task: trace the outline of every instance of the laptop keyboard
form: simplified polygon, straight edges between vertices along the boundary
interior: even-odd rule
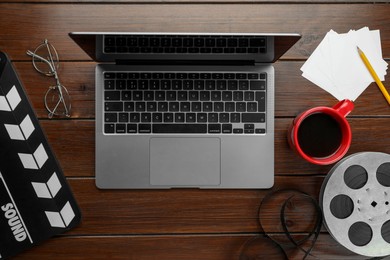
[[[205,54],[210,53],[214,54],[233,53],[237,54],[256,53],[266,53],[266,37],[256,36],[214,36],[210,35],[206,36],[162,35],[116,35],[104,35],[104,52],[108,54],[115,53],[161,53],[165,54],[170,53],[180,53],[193,54],[200,53]]]
[[[267,77],[266,73],[231,73],[175,72],[104,72],[104,134],[143,134],[147,133],[166,134],[174,133],[199,134],[264,134],[266,130],[266,89]]]

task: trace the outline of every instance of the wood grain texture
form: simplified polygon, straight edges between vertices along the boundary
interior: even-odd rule
[[[385,1],[332,1],[228,0],[117,0],[113,2],[105,0],[7,0],[0,3],[0,50],[7,52],[15,66],[50,144],[60,163],[83,213],[82,223],[76,228],[20,255],[14,259],[222,259],[239,259],[244,243],[264,231],[271,232],[270,236],[277,240],[282,238],[281,226],[274,223],[278,216],[277,207],[265,212],[261,226],[259,222],[260,203],[270,193],[279,189],[298,189],[318,199],[319,191],[325,176],[333,166],[320,166],[309,164],[292,152],[287,143],[287,130],[294,117],[306,109],[319,105],[332,106],[336,103],[335,98],[302,77],[300,68],[330,29],[341,33],[367,26],[381,31],[382,49],[385,59],[390,60],[390,5]],[[96,64],[69,38],[68,33],[73,31],[198,32],[294,32],[302,34],[302,39],[274,65],[276,73],[275,136],[275,186],[269,190],[208,190],[186,189],[160,190],[99,190],[95,185],[95,83],[94,68]],[[355,101],[355,108],[348,118],[352,129],[353,139],[348,155],[364,151],[376,151],[390,153],[390,109],[374,83]],[[42,76],[35,71],[25,51],[40,44],[45,37],[56,46],[62,60],[59,75],[61,81],[68,89],[72,98],[72,118],[48,120],[43,101],[45,90],[56,81],[52,78]],[[345,249],[332,238],[324,227],[310,259],[365,259]],[[305,233],[313,220],[312,208],[297,203],[289,217],[289,228],[296,233]],[[281,259],[279,248],[267,243],[261,250],[270,259]],[[288,250],[290,259],[302,259],[302,254],[297,250]]]
[[[48,137],[50,143],[62,166],[66,176],[71,177],[94,177],[94,121],[86,120],[59,120],[55,121],[43,120],[41,124]],[[316,174],[321,175],[325,174],[329,171],[331,166],[319,166],[311,164],[305,161],[292,152],[287,142],[287,130],[292,121],[292,118],[277,118],[275,122],[275,175],[303,175]],[[388,128],[390,124],[390,118],[350,118],[349,120],[352,130],[353,140],[348,155],[358,152],[365,151],[376,151],[390,153],[390,137],[388,133]]]
[[[384,57],[390,57],[390,28],[387,21],[390,10],[390,4],[352,4],[348,5],[330,4],[307,5],[297,4],[289,4],[287,9],[283,4],[234,5],[198,4],[125,5],[117,4],[112,5],[102,4],[68,4],[0,4],[0,31],[7,32],[0,43],[0,49],[7,52],[13,60],[26,60],[25,50],[36,47],[46,37],[56,46],[63,60],[89,60],[88,56],[81,51],[67,34],[73,31],[126,31],[143,32],[238,32],[291,32],[300,33],[304,36],[283,58],[288,59],[304,59],[308,57],[326,34],[331,29],[341,33],[367,26],[373,29],[380,29]],[[115,13],[115,20],[111,17]]]
[[[180,4],[191,4],[195,3],[200,4],[236,4],[252,4],[275,3],[287,3],[283,0],[203,0],[199,1],[189,0],[115,0],[115,3],[128,4],[173,4],[171,3]],[[325,1],[319,0],[288,0],[292,3],[307,4],[320,4],[327,3],[332,4],[359,3],[375,4],[376,3],[387,3],[387,0],[380,0],[376,1],[368,0],[363,0],[359,1],[353,0],[329,0]],[[114,3],[109,0],[44,0],[46,1],[38,0],[8,0],[3,2],[14,3],[43,3],[41,2],[50,3],[72,3],[76,4],[85,3],[100,3],[98,4]]]
[[[184,259],[193,260],[204,260],[211,259],[215,260],[234,259],[239,259],[240,255],[244,253],[245,242],[257,237],[257,234],[247,235],[216,235],[188,235],[184,236],[164,235],[146,237],[141,236],[75,237],[58,237],[44,243],[39,247],[34,248],[14,258],[18,260],[39,260],[52,258],[54,254],[56,259],[60,260],[77,259],[94,259],[98,260],[115,259],[138,259],[142,260],[161,259],[180,260]],[[335,260],[364,259],[342,247],[327,234],[321,234],[317,243],[313,250],[313,256],[306,259],[324,259]],[[264,246],[259,246],[260,259],[284,259],[283,254],[277,246],[271,244],[271,249],[265,250]],[[302,259],[302,253],[296,249],[288,250],[290,257],[289,259],[295,260]],[[281,236],[272,235],[275,240]],[[63,245],[68,245],[64,249]]]
[[[275,117],[294,117],[305,110],[315,106],[333,106],[338,102],[334,97],[301,76],[300,68],[304,62],[302,61],[279,61],[274,64],[276,75],[275,100],[276,98],[275,113]],[[95,115],[95,69],[96,63],[92,62],[62,62],[59,71],[59,77],[62,84],[67,87],[72,99],[72,119],[94,119]],[[44,107],[43,97],[49,86],[55,83],[54,78],[44,76],[35,71],[30,62],[13,62],[14,66],[17,70],[37,114],[41,118],[47,118],[47,113]],[[366,90],[355,102],[355,108],[350,115],[352,117],[370,116],[379,117],[377,116],[385,117],[390,116],[390,111],[389,107],[377,86],[373,82]]]

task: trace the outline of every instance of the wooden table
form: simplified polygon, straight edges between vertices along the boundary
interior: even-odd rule
[[[241,0],[206,0],[199,2],[192,0],[118,0],[114,3],[107,0],[7,0],[0,2],[0,49],[8,54],[17,70],[50,143],[61,165],[83,213],[83,219],[78,227],[20,255],[15,259],[238,259],[243,245],[247,240],[264,232],[258,221],[259,202],[273,190],[287,188],[302,190],[317,199],[324,177],[332,166],[315,166],[302,160],[289,149],[286,138],[286,131],[293,118],[305,109],[318,105],[333,106],[336,101],[333,97],[308,81],[301,76],[300,68],[325,35],[331,29],[341,33],[367,26],[381,31],[383,56],[389,61],[390,55],[390,5],[381,1],[362,3],[335,0],[315,1]],[[68,33],[73,31],[196,32],[294,32],[302,34],[302,39],[276,63],[275,164],[275,184],[272,190],[207,190],[185,189],[163,190],[100,190],[95,187],[94,166],[95,95],[94,74],[95,63],[69,38]],[[376,151],[390,153],[390,108],[375,84],[371,84],[355,103],[355,109],[348,118],[352,128],[353,136],[352,145],[348,154],[364,151]],[[70,92],[73,111],[71,119],[48,120],[43,101],[43,95],[53,79],[42,76],[33,69],[25,50],[34,48],[46,38],[55,45],[61,57],[60,79]],[[343,248],[323,228],[313,252],[320,259],[354,259],[358,256]],[[308,221],[307,213],[301,212],[291,223],[290,230],[303,233],[302,224]],[[296,251],[290,254],[291,259],[300,259],[302,254]],[[279,236],[276,228],[272,235]]]

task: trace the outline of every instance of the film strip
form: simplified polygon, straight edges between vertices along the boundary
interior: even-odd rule
[[[77,225],[80,220],[81,214],[60,167],[47,141],[21,84],[10,62],[5,54],[0,52],[0,144],[2,148],[0,154],[0,259],[14,255],[55,235],[63,232]]]
[[[362,152],[347,157],[338,163],[331,169],[323,183],[320,194],[320,205],[323,211],[325,225],[330,234],[342,245],[349,250],[361,255],[371,257],[382,257],[390,254],[390,154],[375,152]]]
[[[259,207],[258,217],[259,223],[264,233],[264,236],[259,235],[248,240],[242,247],[239,260],[256,259],[286,259],[300,257],[305,260],[308,257],[315,257],[312,252],[313,249],[321,230],[322,222],[322,214],[321,209],[315,199],[304,192],[292,189],[283,189],[270,192],[263,198]],[[304,213],[309,220],[307,223],[299,223],[304,232],[297,236],[296,231],[290,227],[294,222],[294,217]]]

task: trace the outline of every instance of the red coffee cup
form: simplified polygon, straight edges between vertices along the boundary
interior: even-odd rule
[[[354,105],[352,101],[345,99],[336,104],[333,108],[323,106],[312,108],[302,113],[295,118],[290,127],[288,133],[288,140],[291,148],[297,152],[302,157],[306,160],[314,164],[322,165],[326,165],[334,163],[342,158],[347,152],[351,144],[352,136],[350,127],[346,117],[353,109]]]

